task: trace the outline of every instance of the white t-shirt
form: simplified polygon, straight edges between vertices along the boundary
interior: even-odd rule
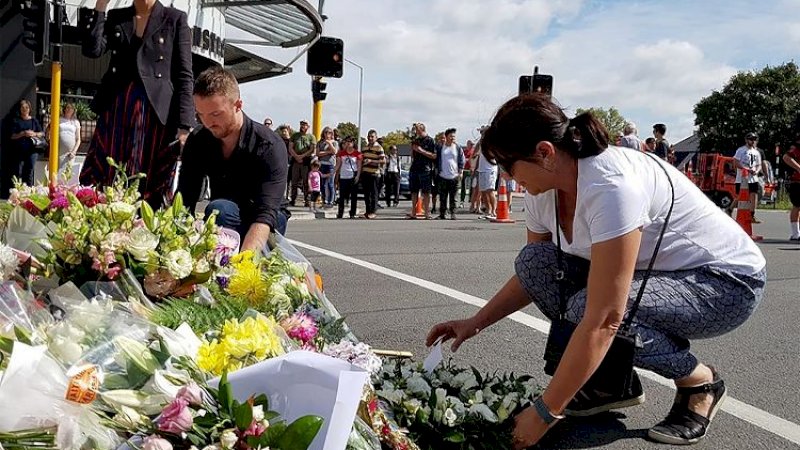
[[[745,145],[737,149],[734,158],[740,162],[744,166],[749,168],[749,173],[745,182],[750,183],[757,183],[758,179],[757,174],[761,169],[762,162],[760,153],[756,147],[751,148]],[[742,183],[742,169],[737,169],[736,183]]]
[[[489,160],[481,153],[479,157],[477,172],[497,172],[497,164],[492,164],[490,160]]]
[[[344,150],[340,150],[337,156],[341,161],[340,174],[340,179],[354,179],[358,171],[358,163],[362,156],[358,151],[353,151],[352,153],[348,153]]]
[[[59,123],[59,155],[62,156],[69,152],[74,148],[76,140],[76,135],[80,128],[80,122],[76,119],[68,119],[61,117]]]
[[[685,175],[663,160],[656,161],[645,153],[630,151],[611,146],[600,155],[578,160],[578,195],[573,227],[573,242],[568,244],[562,233],[562,247],[565,252],[590,260],[591,245],[621,236],[639,227],[644,227],[636,268],[642,270],[647,268],[671,203],[671,189],[665,174],[656,164],[666,168],[675,187],[675,205],[654,266],[654,270],[673,271],[709,266],[730,270],[745,275],[753,275],[765,267],[766,262],[759,248],[734,220],[711,202]],[[553,233],[555,229],[554,189],[538,195],[526,194],[527,228],[534,233]]]
[[[458,149],[455,143],[450,146],[442,146],[440,152],[440,167],[439,176],[447,180],[454,180],[458,175]]]

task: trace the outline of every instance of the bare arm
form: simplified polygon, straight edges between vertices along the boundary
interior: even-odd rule
[[[592,262],[588,280],[586,309],[583,317],[572,336],[554,376],[542,396],[550,411],[561,412],[599,366],[606,354],[623,320],[642,235],[641,230],[637,229],[623,236],[604,242],[591,245]]]
[[[242,246],[242,251],[250,250],[259,251],[263,250],[266,247],[271,229],[269,225],[262,223],[253,223],[250,227],[244,239]]]
[[[78,150],[81,144],[81,129],[78,121],[78,124],[76,128],[75,140],[75,144],[71,152],[73,157],[74,157]]]
[[[789,155],[785,154],[783,157],[783,161],[790,167],[796,171],[800,171],[800,163]]]

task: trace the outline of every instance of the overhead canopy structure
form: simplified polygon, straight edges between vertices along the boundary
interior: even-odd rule
[[[318,37],[322,32],[322,26],[323,20],[316,9],[304,0],[202,0],[201,5],[205,8],[215,7],[224,8],[224,13],[227,24],[246,32],[256,37],[261,45],[289,48],[295,47],[309,43]]]

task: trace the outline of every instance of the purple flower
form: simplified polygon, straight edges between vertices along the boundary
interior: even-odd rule
[[[230,260],[230,256],[226,254],[227,255],[223,255],[220,260],[220,266],[226,266],[229,264]]]
[[[67,198],[63,196],[58,196],[52,200],[49,206],[50,209],[65,209],[69,207],[69,202]]]
[[[193,424],[193,417],[186,400],[182,398],[177,398],[163,410],[160,417],[157,419],[159,430],[165,432],[178,435],[191,429]]]
[[[229,284],[229,279],[228,277],[220,276],[216,276],[216,281],[221,288],[226,290]]]

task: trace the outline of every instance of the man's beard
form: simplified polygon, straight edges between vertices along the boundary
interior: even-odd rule
[[[211,129],[210,130],[216,139],[224,139],[230,136],[234,132],[235,128],[235,124],[231,124],[223,128],[220,127]]]

